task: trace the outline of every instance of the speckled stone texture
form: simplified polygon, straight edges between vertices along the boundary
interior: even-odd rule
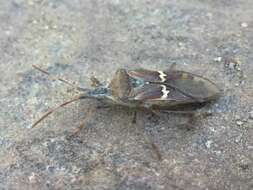
[[[0,7],[0,133],[0,189],[20,190],[35,189],[134,190],[248,190],[253,189],[253,22],[253,0],[247,0],[135,0],[129,1],[117,0],[0,0]],[[158,116],[142,111],[138,112],[137,125],[132,125],[132,111],[118,107],[106,109],[95,109],[99,103],[93,100],[85,100],[74,103],[58,111],[39,124],[38,128],[30,129],[31,124],[50,108],[78,94],[73,88],[58,81],[52,80],[32,68],[32,64],[39,65],[56,76],[62,76],[84,87],[90,87],[89,77],[94,76],[105,82],[109,80],[117,68],[143,68],[164,70],[173,63],[177,63],[177,68],[204,76],[216,82],[222,90],[222,98],[205,108],[212,111],[214,115],[204,118],[199,118],[191,128],[181,125],[187,121],[187,116],[171,114]],[[160,148],[162,160],[157,159],[144,134]],[[86,127],[76,136],[71,135],[84,121]]]

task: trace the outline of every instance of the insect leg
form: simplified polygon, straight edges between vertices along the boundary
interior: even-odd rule
[[[137,118],[137,113],[136,109],[133,113],[132,124],[136,124]]]
[[[191,111],[191,110],[186,111],[176,110],[161,110],[161,113],[166,113],[170,114],[168,113],[177,114],[183,114],[192,116],[197,118],[198,117],[204,117],[204,118],[212,115],[212,112],[207,111],[195,110]]]
[[[93,87],[97,87],[102,86],[102,83],[95,77],[93,76],[90,78],[91,82],[91,86]]]
[[[158,160],[162,160],[162,157],[161,152],[159,148],[148,136],[145,132],[141,133],[143,134],[144,139],[146,143],[150,145],[151,148],[156,156]]]
[[[73,136],[78,135],[83,128],[85,128],[86,125],[84,125],[88,122],[87,121],[90,117],[94,110],[95,109],[89,109],[85,119],[84,120],[75,131],[74,130]]]
[[[60,77],[51,76],[53,75],[51,74],[45,70],[35,65],[32,65],[35,69],[47,75],[53,80],[58,80],[66,84],[71,86],[80,91],[87,91],[88,89],[76,86],[74,83]]]
[[[80,131],[84,128],[85,128],[86,124],[85,126],[85,121],[83,121],[79,126],[73,133],[72,136],[74,136],[78,135]]]
[[[95,109],[106,109],[112,107],[108,105],[99,105],[95,107],[97,108]]]
[[[67,105],[71,103],[81,99],[86,98],[85,96],[80,95],[76,97],[63,103],[59,105],[54,108],[53,108],[48,111],[43,115],[42,115],[40,119],[39,119],[34,123],[32,124],[32,128],[34,128],[36,126],[43,120],[54,112],[58,109]]]
[[[173,110],[162,110],[159,112],[164,113],[168,113],[169,114],[170,113],[175,114],[179,114],[192,115],[196,114],[196,111],[187,111]]]
[[[140,127],[136,126],[137,131],[142,135],[144,140],[146,144],[148,144],[155,155],[156,157],[159,161],[162,160],[162,156],[161,152],[159,148],[150,138],[145,132],[145,131],[140,129],[138,128]]]

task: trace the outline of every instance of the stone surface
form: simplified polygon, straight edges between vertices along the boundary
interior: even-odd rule
[[[165,0],[156,1],[146,0],[131,1],[117,0],[104,1],[100,0],[67,1],[29,0],[1,0],[0,5],[1,31],[0,40],[0,169],[0,189],[116,189],[120,190],[131,189],[145,190],[192,189],[235,189],[253,189],[253,129],[251,120],[245,120],[242,125],[237,125],[235,116],[238,115],[242,118],[248,118],[253,105],[253,19],[253,0],[208,0],[204,1],[194,0],[169,1]],[[190,129],[179,124],[188,120],[185,116],[171,115],[162,115],[158,117],[145,112],[139,112],[136,126],[131,125],[132,111],[119,108],[94,110],[97,101],[82,101],[68,106],[58,111],[44,121],[36,128],[30,129],[31,124],[50,108],[78,94],[72,88],[58,81],[52,81],[32,68],[32,64],[39,65],[55,75],[63,76],[85,87],[89,87],[89,78],[93,75],[104,81],[109,80],[117,68],[132,68],[165,69],[175,62],[180,70],[181,69],[205,76],[216,82],[223,91],[222,97],[207,108],[213,110],[213,115],[200,120]],[[144,133],[159,147],[163,159],[158,161],[144,137]],[[72,137],[73,132],[85,120],[85,127],[78,136]],[[234,63],[233,68],[228,67],[227,63]]]

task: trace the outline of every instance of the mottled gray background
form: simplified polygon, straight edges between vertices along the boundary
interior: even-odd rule
[[[245,0],[107,0],[0,0],[0,123],[0,189],[41,189],[134,190],[221,189],[248,190],[253,189],[253,36],[253,0]],[[173,115],[162,115],[158,117],[145,112],[139,112],[136,126],[131,124],[132,111],[119,108],[94,110],[97,101],[81,101],[65,107],[46,119],[36,129],[30,129],[31,124],[50,108],[78,94],[71,88],[58,81],[52,81],[42,74],[32,68],[31,64],[36,64],[48,70],[55,75],[63,76],[85,87],[89,87],[89,79],[93,74],[103,81],[108,81],[117,68],[130,68],[167,69],[173,62],[181,69],[205,76],[216,82],[223,91],[222,97],[208,108],[215,112],[212,116],[198,120],[191,130],[179,124],[188,120],[185,116]],[[144,139],[143,132],[159,146],[163,159],[158,161],[149,145]],[[85,120],[86,126],[77,137],[72,137],[73,132]]]

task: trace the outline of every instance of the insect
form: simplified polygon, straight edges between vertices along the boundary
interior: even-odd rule
[[[143,109],[147,109],[153,111],[162,111],[166,113],[174,112],[177,113],[192,113],[187,111],[177,111],[173,109],[178,107],[183,108],[190,105],[203,105],[206,103],[216,99],[220,95],[220,91],[216,84],[209,80],[201,76],[187,72],[178,70],[175,68],[175,64],[172,64],[169,69],[162,71],[155,71],[143,69],[128,70],[124,69],[118,69],[110,83],[104,85],[99,80],[94,77],[91,78],[94,88],[92,89],[88,89],[74,86],[73,83],[61,78],[56,77],[59,80],[74,87],[82,93],[80,95],[48,111],[38,120],[31,126],[34,127],[40,123],[40,122],[59,108],[81,99],[96,99],[101,101],[108,105],[118,105],[133,108],[134,110]],[[50,76],[51,74],[37,66],[33,65],[34,68]]]

